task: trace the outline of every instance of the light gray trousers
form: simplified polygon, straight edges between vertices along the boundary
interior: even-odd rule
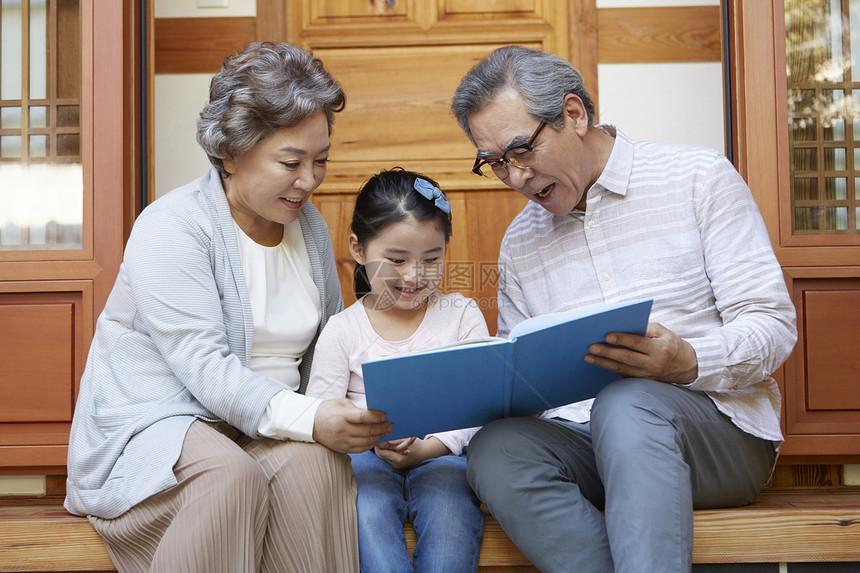
[[[610,573],[688,573],[692,570],[693,508],[740,506],[751,502],[768,479],[775,459],[774,443],[740,431],[703,393],[645,379],[623,379],[608,386],[595,400],[590,424],[535,418],[506,418],[488,424],[473,437],[468,447],[468,476],[470,484],[520,550],[543,572]]]

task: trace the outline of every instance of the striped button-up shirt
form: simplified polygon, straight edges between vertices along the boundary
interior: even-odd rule
[[[600,177],[588,191],[586,210],[555,216],[531,201],[514,220],[505,234],[500,252],[499,335],[504,336],[521,320],[546,313],[654,298],[650,321],[660,323],[692,345],[698,360],[698,378],[686,387],[707,392],[719,409],[744,431],[768,440],[781,441],[779,388],[770,375],[787,359],[796,341],[796,314],[762,219],[747,185],[723,154],[703,148],[631,140],[612,126],[600,127],[616,136],[610,157]],[[579,422],[589,419],[590,402],[581,402],[543,413]]]

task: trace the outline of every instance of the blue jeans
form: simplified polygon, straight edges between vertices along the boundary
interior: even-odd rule
[[[371,451],[350,455],[358,488],[357,504],[360,569],[366,573],[436,572],[441,573],[476,572],[483,532],[484,515],[480,508],[480,503],[467,482],[465,456],[448,455],[430,459],[408,470],[395,469]],[[417,539],[411,563],[402,526],[407,519],[412,523]]]

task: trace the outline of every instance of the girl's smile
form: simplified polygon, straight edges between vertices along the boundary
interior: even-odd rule
[[[417,295],[424,287],[394,287],[399,291],[403,297],[407,298],[411,298]]]

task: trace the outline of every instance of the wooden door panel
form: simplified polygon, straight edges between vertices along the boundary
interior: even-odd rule
[[[810,411],[849,410],[860,410],[860,349],[856,346],[860,340],[860,285],[860,281],[835,280],[832,290],[804,290],[801,309],[804,334],[804,343],[800,350],[805,354],[808,392],[807,406]],[[839,290],[839,288],[854,286],[854,290]]]
[[[475,151],[449,112],[450,100],[463,74],[496,45],[466,45],[457,47],[447,46],[355,49],[351,48],[318,49],[314,51],[326,63],[326,67],[340,82],[348,95],[346,109],[336,118],[332,134],[331,166],[321,189],[342,192],[354,192],[369,175],[379,170],[398,166],[421,172],[443,184],[446,191],[455,186],[488,187],[481,180],[470,173]]]
[[[492,48],[483,46],[381,48],[373,49],[317,49],[316,54],[322,58],[330,72],[340,81],[348,95],[348,106],[337,118],[333,134],[332,158],[346,162],[395,162],[453,158],[462,158],[466,163],[475,153],[449,112],[450,99],[462,75]]]
[[[456,16],[465,15],[473,18],[480,17],[486,18],[496,16],[514,17],[539,16],[540,3],[536,0],[446,0],[443,4],[443,16]]]
[[[565,52],[567,44],[566,34],[568,9],[580,9],[580,2],[573,2],[571,6],[557,0],[294,0],[282,0],[288,24],[287,40],[310,47],[341,46],[364,47],[402,45],[461,45],[471,43],[499,43],[548,42],[543,47]]]
[[[93,284],[90,280],[0,282],[0,393],[5,397],[0,404],[0,475],[8,473],[64,473],[68,436],[80,380],[93,330]]]
[[[3,396],[3,404],[0,408],[0,422],[49,421],[71,421],[74,381],[73,337],[74,325],[74,304],[70,302],[33,301],[29,304],[6,304],[0,296],[0,322],[3,326],[0,336],[0,364],[4,365],[0,382],[0,392]]]
[[[860,385],[858,379],[860,356],[855,345],[860,338],[860,269],[845,267],[827,268],[803,267],[784,269],[789,290],[798,312],[798,341],[793,354],[784,366],[783,396],[784,404],[783,425],[787,440],[780,451],[790,456],[854,454],[860,439]]]
[[[382,17],[398,17],[405,18],[408,13],[414,13],[414,0],[310,0],[311,23],[316,24],[330,24],[342,22],[360,23],[369,20],[378,20]]]

